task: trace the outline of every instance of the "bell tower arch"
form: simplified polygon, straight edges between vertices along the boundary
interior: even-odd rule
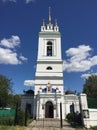
[[[47,51],[47,56],[53,56],[53,45],[51,41],[48,41],[47,44],[46,53]]]

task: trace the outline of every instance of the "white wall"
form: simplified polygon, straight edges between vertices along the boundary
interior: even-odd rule
[[[39,37],[39,41],[38,50],[38,60],[43,60],[41,61],[46,60],[59,60],[57,59],[61,60],[61,38],[60,37],[56,38],[58,37],[53,37],[51,34],[49,37],[45,35],[41,36],[43,37]],[[53,38],[54,44],[54,55],[51,57],[48,56],[47,58],[46,53],[46,44],[48,40],[52,39],[51,40],[51,42]]]
[[[77,112],[77,111],[80,112],[79,103],[79,101],[78,96],[77,96],[73,94],[67,94],[69,95],[65,95],[64,100],[65,98],[64,102],[65,100],[65,117],[69,112],[70,114],[70,104],[71,106],[73,102],[74,104],[74,111]]]
[[[34,95],[30,96],[32,95],[22,95],[21,106],[21,108],[24,112],[26,108],[26,103],[31,104],[31,113],[33,116],[34,103]]]
[[[83,123],[86,128],[90,128],[92,126],[97,126],[97,109],[89,109],[87,103],[88,105],[87,100],[87,95],[85,94],[80,94],[80,100],[81,110],[83,121]],[[86,113],[86,114],[85,115],[85,113]]]
[[[87,96],[85,93],[81,93],[80,96],[80,100],[81,108],[82,110],[87,109],[88,109]]]
[[[43,64],[37,64],[37,72],[47,72],[45,73],[52,72],[62,72],[63,68],[63,64],[62,63],[58,64],[56,60],[56,63],[55,64],[53,63],[54,64],[48,63],[45,62],[45,64],[41,63]],[[52,67],[52,70],[47,70],[48,65],[49,66]]]
[[[88,109],[89,111],[89,118],[85,119],[87,118],[84,118],[84,123],[85,127],[90,128],[92,126],[97,126],[97,109]]]
[[[56,105],[56,103],[55,94],[50,93],[49,95],[41,93],[39,98],[38,96],[37,99],[37,111],[36,115],[38,115],[36,117],[40,119],[43,118],[45,118],[45,105],[47,101],[51,101],[55,107]],[[62,104],[62,114],[63,112],[62,116],[63,120],[65,118],[64,115],[64,102],[63,104],[64,101],[62,97],[62,95],[58,94],[57,97],[58,95],[57,102],[57,107],[54,108],[54,118],[58,118],[59,120],[60,116],[60,101]]]

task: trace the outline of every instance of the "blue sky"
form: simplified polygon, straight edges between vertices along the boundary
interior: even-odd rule
[[[34,80],[35,76],[35,69],[37,57],[38,41],[38,34],[40,30],[42,23],[42,19],[45,19],[46,24],[48,21],[48,8],[50,5],[51,9],[52,23],[54,23],[54,20],[57,19],[60,31],[62,35],[62,56],[64,63],[63,70],[64,68],[64,83],[65,89],[76,90],[77,92],[81,92],[86,78],[92,74],[97,74],[97,0],[0,0],[0,73],[12,79],[13,83],[13,87],[14,93],[23,93],[23,90],[29,89],[29,87],[25,86],[24,83],[25,80]]]

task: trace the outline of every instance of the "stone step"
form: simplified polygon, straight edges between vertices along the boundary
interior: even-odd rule
[[[60,121],[60,119],[54,118],[45,118],[41,119],[37,119],[36,121]]]

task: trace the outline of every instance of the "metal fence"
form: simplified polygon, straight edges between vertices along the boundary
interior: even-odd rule
[[[93,108],[97,109],[97,98],[89,98],[88,96],[87,100],[88,104],[88,108]]]
[[[15,115],[15,109],[8,109],[10,110],[6,109],[1,109],[0,112],[0,117],[14,117]]]

